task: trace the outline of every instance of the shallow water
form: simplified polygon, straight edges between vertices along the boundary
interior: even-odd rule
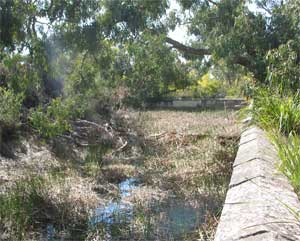
[[[120,196],[121,196],[119,200],[110,202],[105,206],[101,206],[96,209],[94,216],[91,220],[93,225],[102,227],[102,231],[103,235],[101,240],[129,240],[136,238],[134,221],[138,218],[143,220],[145,226],[142,235],[138,240],[179,240],[184,235],[197,229],[201,223],[204,223],[205,219],[205,215],[208,208],[216,208],[218,203],[207,203],[203,202],[200,206],[198,202],[194,203],[190,203],[175,196],[162,201],[158,200],[152,203],[146,210],[140,210],[132,203],[128,202],[128,197],[132,196],[132,192],[140,187],[136,179],[131,178],[124,181],[119,184]],[[121,226],[123,229],[123,234],[128,239],[122,239],[122,233],[118,230]],[[125,235],[124,232],[124,225],[126,230]]]
[[[205,215],[208,209],[218,208],[218,204],[213,202],[207,203],[207,200],[202,202],[200,200],[193,203],[180,199],[176,196],[170,197],[163,201],[157,200],[148,207],[146,211],[137,207],[129,201],[133,191],[141,187],[138,183],[138,179],[130,178],[123,181],[118,185],[120,193],[119,199],[110,201],[109,203],[99,205],[94,211],[92,216],[89,221],[89,226],[91,230],[101,230],[100,240],[106,241],[117,240],[132,240],[136,238],[137,232],[134,221],[138,218],[142,220],[144,225],[144,229],[141,235],[140,231],[138,240],[180,240],[184,235],[197,229],[205,220]],[[72,239],[64,237],[57,238],[57,233],[53,225],[48,224],[45,236],[40,240],[55,241],[61,241],[82,240],[80,239]]]
[[[102,222],[107,224],[111,224],[120,222],[120,221],[124,222],[132,217],[133,205],[133,204],[125,200],[125,198],[130,196],[132,191],[137,187],[135,178],[129,178],[119,184],[120,199],[115,201],[110,202],[104,206],[102,205],[95,209],[94,214],[90,221],[92,226]]]

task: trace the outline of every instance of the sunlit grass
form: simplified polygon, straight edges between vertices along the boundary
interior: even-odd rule
[[[279,158],[280,156],[280,162],[278,165],[279,170],[288,177],[295,190],[298,194],[299,196],[300,184],[300,138],[299,136],[292,133],[287,137],[285,137],[278,135],[274,135],[272,136],[272,140],[276,147],[277,147]]]
[[[279,157],[281,161],[278,165],[279,170],[288,177],[296,192],[299,192],[300,174],[300,141],[299,137],[300,131],[300,97],[298,92],[295,94],[290,96],[273,93],[266,89],[257,89],[252,107],[247,109],[246,113],[250,113],[253,122],[268,131],[271,140],[277,148]]]

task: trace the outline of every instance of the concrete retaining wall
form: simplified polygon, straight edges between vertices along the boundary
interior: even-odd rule
[[[277,170],[276,166],[279,161],[276,150],[267,138],[265,133],[260,129],[256,127],[252,127],[243,132],[241,138],[238,152],[234,163],[234,167],[229,188],[215,237],[215,241],[228,241],[239,240],[248,241],[257,240],[261,241],[286,240],[300,240],[300,221],[296,219],[296,214],[300,209],[300,203],[292,187],[286,177]]]
[[[150,105],[150,107],[166,108],[199,108],[210,109],[208,108],[221,109],[225,108],[228,109],[237,109],[245,105],[245,100],[243,99],[233,99],[215,98],[212,98],[208,99],[191,99],[173,100],[163,101],[156,103]]]

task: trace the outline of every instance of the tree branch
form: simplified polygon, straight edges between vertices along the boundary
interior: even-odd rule
[[[203,49],[193,48],[180,43],[180,42],[177,41],[168,37],[166,37],[166,42],[172,45],[172,47],[178,49],[180,51],[190,54],[201,56],[207,55],[211,55],[211,51],[208,49]]]
[[[249,60],[250,59],[244,56],[236,56],[233,61],[235,64],[238,64],[247,68],[250,68],[251,66],[251,61]]]
[[[170,38],[171,37],[166,37],[166,42],[172,45],[172,48],[174,48],[180,51],[185,53],[199,56],[210,55],[212,54],[211,50],[207,49],[200,49],[187,46],[175,40]],[[241,65],[247,68],[251,67],[251,62],[248,57],[242,56],[237,56],[233,58],[233,63]]]
[[[216,6],[218,6],[218,5],[215,1],[209,0],[206,1]]]

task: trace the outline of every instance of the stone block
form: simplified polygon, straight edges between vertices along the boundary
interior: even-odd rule
[[[231,241],[235,240],[252,241],[269,241],[300,240],[300,221],[296,214],[300,209],[300,203],[297,196],[287,178],[277,170],[279,159],[275,149],[262,130],[256,127],[251,127],[242,133],[238,152],[234,163],[234,167],[228,191],[215,237],[215,241]]]

